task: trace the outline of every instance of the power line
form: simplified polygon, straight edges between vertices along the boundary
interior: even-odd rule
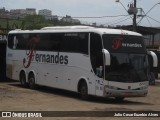
[[[149,16],[146,17],[148,17],[154,21],[158,23],[160,23],[160,21],[157,20]]]
[[[157,3],[149,10],[148,11],[146,14],[147,15],[156,5],[160,4],[160,2],[158,3]]]
[[[145,16],[146,18],[147,20],[151,27],[152,27],[152,25],[148,18],[149,17],[146,17],[146,14],[143,10],[142,8],[142,11],[144,14],[138,22],[137,25],[142,21]]]
[[[151,27],[152,27],[152,25],[148,18],[149,17],[146,18]]]
[[[128,16],[124,16],[116,20],[111,21],[104,24],[102,25],[105,25],[113,23],[123,19],[129,16],[128,14]]]
[[[150,26],[151,28],[152,26],[152,25],[147,16],[144,17],[147,19],[147,20]],[[141,25],[141,22],[144,16],[139,20],[139,22],[137,23],[137,27],[140,23]]]
[[[112,24],[109,25],[111,25],[118,24],[127,20],[131,18],[129,17],[125,19],[116,23]]]
[[[146,13],[143,11],[144,14],[140,21],[137,23],[137,25],[142,21],[145,16],[150,17],[146,15],[157,5],[160,4],[160,2],[159,2],[157,3],[150,8]],[[152,19],[157,22],[158,21],[152,18],[149,19]],[[148,19],[147,17],[147,19],[150,24],[152,26],[149,20]],[[142,8],[142,10],[143,10],[143,9]],[[159,24],[159,21],[158,22]]]
[[[79,19],[84,18],[92,18],[90,19],[94,18],[92,19],[97,18],[111,18],[116,17],[127,16],[129,15],[115,15],[113,16],[96,16],[92,17],[94,16],[90,17],[85,16],[83,17],[70,17],[73,18],[81,18]],[[59,16],[57,17],[63,18],[65,16]]]

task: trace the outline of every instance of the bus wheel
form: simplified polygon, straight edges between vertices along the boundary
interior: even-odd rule
[[[124,99],[124,97],[115,97],[115,100],[118,102],[122,102]]]
[[[20,75],[20,82],[23,87],[27,87],[26,78],[26,76],[24,72],[21,72]]]
[[[81,99],[85,100],[89,99],[88,90],[87,84],[85,82],[81,82],[79,87],[79,91]]]
[[[30,75],[29,73],[28,82],[29,86],[31,89],[35,89],[36,87],[34,74],[32,72]]]

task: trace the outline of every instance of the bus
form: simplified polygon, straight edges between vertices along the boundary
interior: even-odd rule
[[[7,62],[7,77],[10,79],[19,80],[22,86],[28,86],[33,89],[38,85],[62,89],[79,93],[82,99],[86,99],[90,96],[108,97],[112,97],[118,100],[122,100],[126,97],[139,97],[146,96],[148,91],[148,83],[149,85],[148,76],[148,54],[152,55],[153,61],[153,66],[156,67],[157,65],[157,57],[154,52],[150,51],[147,52],[143,39],[142,35],[138,33],[124,30],[101,28],[96,28],[88,26],[58,26],[54,27],[45,27],[39,30],[21,30],[17,29],[9,32],[8,37],[7,52],[6,56]]]

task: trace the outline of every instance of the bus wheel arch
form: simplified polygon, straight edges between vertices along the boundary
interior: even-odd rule
[[[28,84],[31,89],[35,89],[36,87],[36,80],[35,73],[32,71],[30,71],[28,75]]]
[[[26,82],[27,78],[26,73],[24,70],[21,70],[19,75],[19,79],[21,84],[23,87],[27,87],[27,80]]]
[[[88,87],[87,83],[85,79],[80,79],[78,83],[78,92],[80,96],[81,99],[85,100],[89,99],[88,91]]]

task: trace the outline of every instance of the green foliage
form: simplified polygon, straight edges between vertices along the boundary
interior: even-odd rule
[[[73,25],[79,25],[82,23],[75,24],[67,22],[63,22],[63,21],[57,19],[53,20],[46,20],[43,16],[39,15],[29,15],[23,18],[13,19],[7,18],[9,19],[0,18],[0,28],[5,28],[9,30],[14,29],[25,29],[23,30],[27,29],[30,30],[35,29],[39,29],[43,27],[52,26],[58,26]]]

